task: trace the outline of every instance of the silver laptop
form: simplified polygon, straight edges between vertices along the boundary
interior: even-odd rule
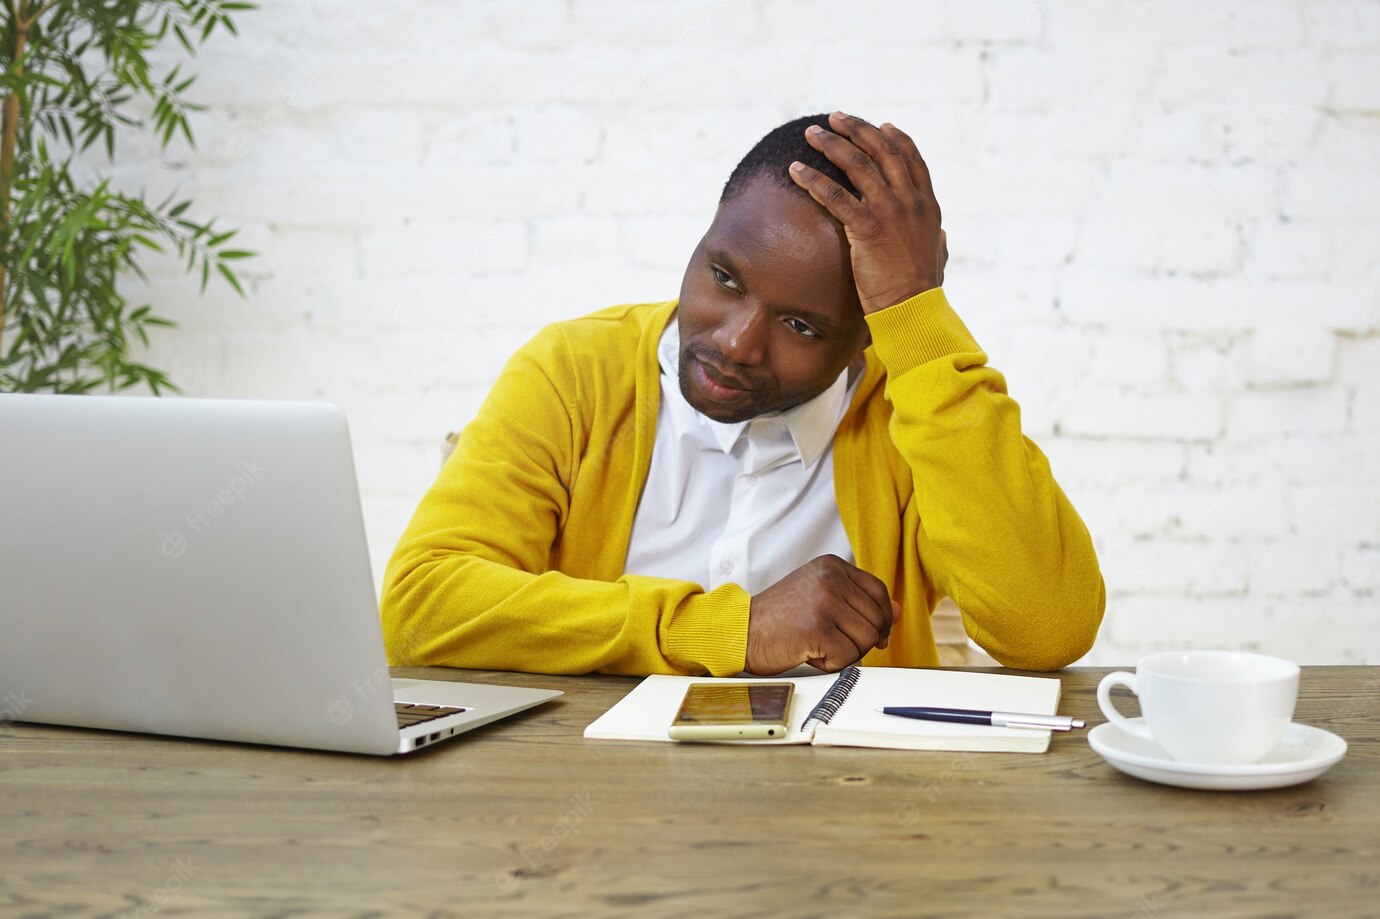
[[[385,755],[410,752],[556,697],[558,691],[389,678],[346,421],[341,411],[327,404],[98,396],[0,395],[0,719]]]

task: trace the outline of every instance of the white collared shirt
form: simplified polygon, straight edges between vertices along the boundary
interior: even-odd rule
[[[625,567],[625,573],[688,580],[709,590],[734,582],[754,596],[818,555],[832,554],[853,563],[853,554],[837,508],[832,457],[833,436],[848,407],[853,390],[846,370],[820,396],[784,412],[773,413],[735,424],[718,423],[694,410],[681,393],[678,374],[679,330],[674,316],[659,339],[660,402],[654,448],[647,481],[634,519]]]

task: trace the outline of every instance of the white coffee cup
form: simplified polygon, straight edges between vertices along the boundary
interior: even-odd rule
[[[1107,718],[1124,732],[1156,743],[1175,761],[1202,764],[1245,764],[1260,761],[1278,742],[1293,716],[1299,677],[1299,665],[1283,659],[1253,653],[1222,651],[1183,651],[1152,654],[1137,661],[1136,672],[1113,671],[1101,680],[1097,693],[1099,706]],[[1111,700],[1111,689],[1120,684],[1139,696],[1143,722],[1133,723],[1116,710]]]

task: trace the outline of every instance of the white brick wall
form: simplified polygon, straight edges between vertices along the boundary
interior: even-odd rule
[[[1089,662],[1126,663],[1147,650],[1191,645],[1265,649],[1306,662],[1380,662],[1380,1],[1372,0],[1184,0],[1114,5],[1074,0],[825,3],[821,0],[397,0],[383,17],[365,0],[278,0],[240,18],[241,39],[216,38],[197,63],[200,149],[163,154],[131,143],[116,173],[127,187],[176,188],[243,231],[262,257],[247,265],[248,299],[157,271],[147,296],[184,326],[158,339],[153,355],[192,395],[330,399],[350,413],[376,576],[437,465],[439,436],[469,419],[507,355],[540,325],[617,302],[671,297],[728,171],[757,136],[790,116],[838,107],[908,128],[930,161],[950,236],[949,293],[1023,404],[1024,418],[1095,534],[1110,589],[1106,628]]]

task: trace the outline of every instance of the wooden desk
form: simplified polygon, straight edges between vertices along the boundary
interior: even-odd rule
[[[0,913],[175,915],[187,913],[347,915],[376,910],[470,916],[512,911],[535,915],[940,914],[1167,917],[1188,914],[1359,914],[1380,912],[1380,667],[1305,667],[1296,719],[1332,729],[1351,744],[1346,758],[1314,783],[1276,791],[1213,794],[1148,784],[1115,772],[1090,749],[1083,734],[1057,735],[1047,755],[918,753],[804,747],[770,749],[585,742],[580,731],[635,684],[629,679],[407,670],[397,674],[563,688],[563,699],[413,757],[383,759],[15,724],[0,726]],[[1101,723],[1093,692],[1104,669],[1066,670],[1063,712]]]

